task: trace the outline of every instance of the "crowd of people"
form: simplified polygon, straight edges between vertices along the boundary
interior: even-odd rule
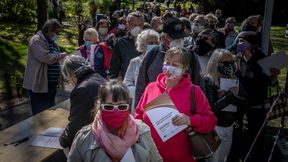
[[[271,68],[271,76],[264,74],[257,61],[272,53],[272,46],[268,54],[264,54],[261,49],[261,31],[263,19],[260,15],[252,15],[243,21],[239,31],[235,30],[236,19],[234,17],[222,18],[222,11],[218,9],[215,13],[204,14],[195,12],[167,9],[161,13],[157,6],[147,8],[148,12],[134,11],[115,11],[108,16],[102,15],[97,18],[95,26],[84,30],[79,48],[71,55],[61,52],[55,42],[61,25],[55,18],[47,21],[39,32],[33,36],[29,43],[28,58],[23,87],[29,90],[33,115],[55,105],[56,86],[61,72],[67,82],[75,86],[70,95],[70,108],[69,123],[60,138],[61,147],[70,149],[67,159],[72,162],[89,161],[120,161],[128,150],[132,151],[135,161],[163,161],[167,162],[178,161],[196,161],[188,141],[188,134],[185,129],[164,143],[145,112],[145,105],[166,91],[180,113],[171,120],[174,125],[188,125],[195,131],[201,133],[208,133],[215,129],[221,139],[221,143],[214,155],[204,161],[213,162],[239,161],[239,149],[242,144],[243,117],[246,113],[248,124],[249,140],[253,141],[265,119],[264,101],[267,96],[268,87],[276,84],[280,69]],[[265,128],[259,136],[249,160],[254,161],[263,159],[263,148],[265,133]],[[220,85],[221,79],[236,79],[238,83],[226,90],[221,89]],[[196,113],[191,115],[190,109],[191,105],[190,96],[194,97]],[[190,89],[195,86],[195,92],[192,96]],[[59,65],[62,59],[64,64]]]

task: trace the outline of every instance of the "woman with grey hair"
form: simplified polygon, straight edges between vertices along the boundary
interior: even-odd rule
[[[61,70],[66,80],[73,83],[75,86],[70,95],[70,113],[68,118],[69,122],[59,140],[62,147],[65,148],[70,148],[73,140],[78,130],[85,126],[89,124],[93,121],[94,114],[91,112],[94,108],[94,104],[98,95],[98,90],[100,86],[105,80],[98,74],[93,71],[86,63],[84,58],[80,56],[74,55],[70,55],[65,58],[63,66]]]
[[[29,91],[32,113],[34,115],[46,109],[55,105],[55,97],[57,89],[57,85],[59,80],[60,69],[60,65],[59,61],[64,58],[67,54],[64,52],[61,53],[59,48],[55,42],[58,37],[58,33],[60,29],[61,25],[56,19],[51,19],[46,21],[41,30],[36,33],[30,40],[28,46],[28,55],[24,78],[23,87]]]
[[[140,66],[145,54],[146,53],[150,50],[151,50],[156,46],[159,44],[159,33],[152,29],[147,29],[149,30],[144,30],[144,31],[140,33],[136,39],[136,50],[141,53],[143,53],[141,55],[131,60],[126,72],[123,83],[128,87],[130,95],[130,96],[132,99],[131,113],[133,114],[134,112],[135,107],[134,103],[135,93],[135,89]]]

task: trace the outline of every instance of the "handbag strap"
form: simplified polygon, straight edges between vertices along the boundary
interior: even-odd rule
[[[195,87],[193,84],[190,90],[190,100],[191,110],[190,108],[191,115],[195,114],[196,113],[195,102],[195,93],[194,95],[195,91],[194,93],[195,89]]]

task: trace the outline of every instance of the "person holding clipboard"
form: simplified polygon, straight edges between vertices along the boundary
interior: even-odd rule
[[[143,120],[146,124],[150,126],[151,131],[151,135],[158,149],[160,154],[165,162],[185,161],[194,162],[196,161],[193,156],[188,137],[188,132],[184,129],[166,141],[164,143],[163,141],[152,124],[144,109],[145,105],[166,92],[179,112],[179,114],[172,118],[172,123],[177,126],[187,125],[192,127],[193,130],[200,133],[207,133],[213,131],[216,124],[217,120],[210,108],[209,103],[199,86],[193,84],[187,71],[189,66],[190,55],[187,49],[180,47],[176,48],[174,47],[167,51],[164,58],[163,73],[159,74],[156,81],[151,83],[147,86],[143,95],[136,109],[135,118]],[[194,91],[196,114],[191,115],[191,107],[190,103],[191,87],[194,86]]]

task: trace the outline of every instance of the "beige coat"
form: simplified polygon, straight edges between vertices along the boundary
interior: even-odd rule
[[[26,64],[24,80],[23,85],[24,88],[30,90],[35,93],[47,93],[48,91],[48,76],[47,72],[48,68],[48,64],[53,64],[59,60],[59,54],[54,54],[49,52],[48,43],[43,34],[40,30],[39,32],[32,37],[29,42],[28,55],[27,64]]]
[[[96,139],[92,129],[91,125],[84,127],[79,131],[75,137],[69,153],[67,162],[112,162],[110,158],[100,146]],[[136,120],[138,125],[140,129],[140,134],[137,142],[131,148],[136,162],[161,162],[163,161],[154,143],[150,133],[150,128],[146,124],[139,120]]]

